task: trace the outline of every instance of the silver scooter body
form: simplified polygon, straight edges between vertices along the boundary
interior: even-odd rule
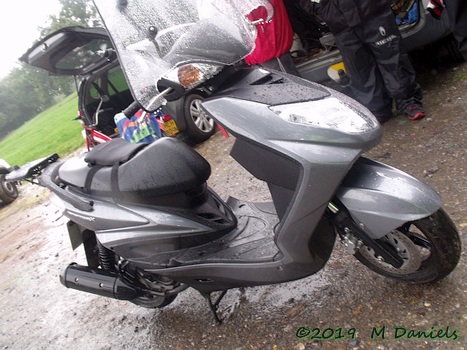
[[[182,203],[192,203],[175,187],[183,187],[175,182],[173,191],[160,194],[161,184],[144,179],[136,180],[140,174],[128,170],[146,164],[133,159],[158,160],[162,147],[156,142],[119,167],[99,169],[86,188],[94,207],[91,212],[76,212],[76,206],[67,209],[71,218],[96,233],[97,239],[108,249],[146,271],[181,282],[201,290],[208,291],[289,281],[313,274],[323,267],[331,254],[335,237],[335,229],[328,215],[329,208],[349,214],[360,235],[374,239],[381,238],[405,222],[430,215],[440,207],[440,197],[425,185],[405,174],[383,165],[359,158],[361,154],[378,143],[382,134],[381,126],[368,110],[343,95],[296,77],[254,68],[232,69],[221,68],[242,58],[252,49],[256,35],[253,23],[244,23],[246,14],[257,6],[270,6],[266,1],[247,1],[237,4],[219,1],[197,8],[191,1],[169,6],[167,1],[108,1],[94,0],[117,50],[124,70],[136,99],[147,109],[154,108],[161,99],[154,97],[154,89],[170,101],[185,91],[172,81],[182,76],[180,69],[201,64],[201,72],[207,67],[207,90],[214,92],[203,104],[204,110],[237,138],[231,155],[251,173],[268,184],[273,200],[273,204],[260,206],[232,199],[223,204],[210,189],[200,190],[195,205],[179,205],[165,198],[171,196]],[[174,175],[163,170],[165,164],[155,170],[156,176],[147,170],[146,175],[163,182]],[[120,212],[123,218],[127,210],[132,219],[118,227],[111,223],[114,214]],[[212,226],[202,215],[195,218],[190,214],[195,211],[221,218],[217,222],[222,228]],[[130,200],[115,193],[143,192],[141,186],[155,195],[139,195]],[[208,178],[204,177],[193,183],[199,188]],[[179,146],[167,145],[167,154]],[[129,185],[119,182],[135,177]],[[107,181],[115,185],[101,190]],[[201,173],[206,173],[205,166],[198,165]],[[390,187],[397,186],[396,197]],[[202,164],[192,156],[194,164]],[[272,17],[257,19],[266,22]],[[96,212],[101,215],[85,218]],[[177,155],[190,153],[187,149]],[[186,11],[175,8],[186,6]]]
[[[382,133],[381,127],[373,116],[364,110],[356,118],[363,118],[362,126],[349,126],[350,131],[337,127],[298,122],[300,112],[315,113],[308,108],[314,104],[335,104],[339,99],[352,111],[363,108],[344,96],[313,83],[285,74],[254,69],[240,70],[236,77],[203,104],[204,110],[237,138],[230,154],[254,176],[268,184],[274,203],[256,204],[230,198],[225,204],[207,187],[205,194],[209,199],[200,204],[205,208],[207,202],[215,203],[203,211],[213,213],[216,209],[225,214],[223,227],[214,227],[191,215],[199,207],[164,203],[166,199],[157,195],[144,199],[117,195],[123,186],[120,182],[115,190],[103,188],[112,182],[112,170],[105,167],[94,174],[91,182],[86,180],[90,169],[83,156],[65,162],[58,171],[59,179],[74,186],[68,190],[85,202],[92,202],[92,211],[80,210],[66,201],[64,214],[80,226],[93,231],[101,244],[145,271],[179,281],[205,292],[295,280],[315,273],[325,265],[333,248],[335,233],[327,213],[330,203],[338,202],[345,207],[357,226],[373,239],[380,238],[403,224],[429,215],[440,207],[440,198],[432,189],[399,170],[360,157],[362,153],[378,143]],[[172,139],[157,142],[141,151],[134,159],[118,167],[118,178],[125,178],[125,167],[133,170],[139,157],[154,163],[150,174],[159,181],[153,185],[157,189],[164,181],[169,160],[160,159],[164,153],[170,154],[172,144],[180,145]],[[274,84],[255,84],[266,78],[274,79]],[[290,106],[293,110],[292,119],[283,117]],[[78,190],[89,186],[89,194]],[[178,196],[178,191],[172,191],[171,196]],[[195,152],[187,147],[184,152]]]

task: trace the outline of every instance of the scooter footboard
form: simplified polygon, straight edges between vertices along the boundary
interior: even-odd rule
[[[435,190],[413,177],[393,167],[365,158],[361,157],[354,165],[345,178],[335,195],[349,212],[355,222],[362,228],[374,239],[378,239],[407,222],[423,218],[433,213],[441,207],[441,198]]]

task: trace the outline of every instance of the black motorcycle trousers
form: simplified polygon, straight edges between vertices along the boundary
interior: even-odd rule
[[[422,96],[420,87],[416,81],[416,75],[407,53],[402,44],[401,36],[392,14],[388,14],[377,16],[359,25],[347,29],[335,35],[337,45],[342,54],[347,73],[350,78],[350,86],[353,97],[369,109],[378,119],[383,120],[392,115],[392,99],[396,100],[396,108],[401,112],[405,112],[410,105],[421,105]]]

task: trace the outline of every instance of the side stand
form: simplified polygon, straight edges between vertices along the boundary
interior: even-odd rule
[[[212,293],[204,294],[206,293],[201,293],[206,300],[207,300],[212,314],[215,320],[217,325],[223,324],[222,323],[222,321],[219,317],[219,316],[217,312],[219,303],[227,293],[227,289],[221,292],[221,293],[216,299],[213,303],[211,296]]]

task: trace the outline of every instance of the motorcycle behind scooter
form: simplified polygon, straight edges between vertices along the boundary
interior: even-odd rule
[[[73,250],[83,243],[88,266],[72,263],[63,270],[59,278],[66,287],[111,298],[127,300],[144,307],[160,308],[169,304],[186,288],[194,288],[205,296],[216,321],[221,322],[216,308],[228,289],[288,282],[313,275],[324,267],[330,256],[337,236],[350,254],[379,274],[405,282],[426,283],[443,279],[457,266],[461,252],[460,240],[454,224],[442,208],[440,196],[433,189],[402,171],[360,156],[380,142],[382,127],[366,108],[338,92],[288,74],[242,65],[242,60],[255,46],[256,24],[272,20],[273,10],[267,0],[217,0],[196,2],[185,0],[93,0],[113,41],[136,101],[122,113],[129,118],[138,107],[153,112],[166,101],[176,100],[192,89],[201,86],[212,94],[203,103],[204,111],[236,138],[230,155],[253,175],[267,184],[273,201],[265,203],[253,203],[231,197],[224,201],[207,185],[211,171],[209,163],[192,148],[174,138],[162,138],[150,144],[132,144],[118,138],[96,146],[88,153],[60,162],[56,154],[34,162],[8,175],[10,179],[38,180],[63,201],[63,214],[70,219],[67,226]],[[262,5],[268,14],[264,18],[247,19],[247,15]],[[213,292],[222,292],[214,301]]]

